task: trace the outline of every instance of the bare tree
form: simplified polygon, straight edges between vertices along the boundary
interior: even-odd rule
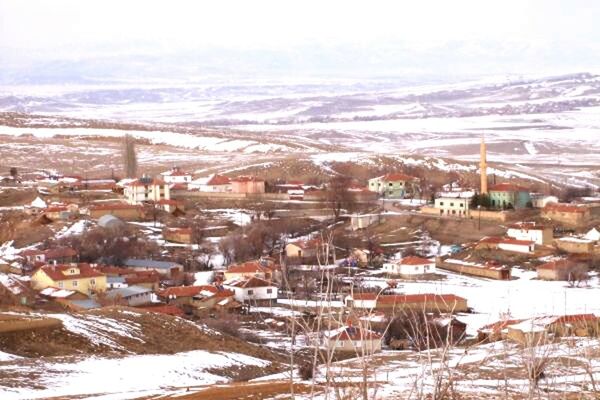
[[[589,278],[588,270],[586,266],[581,264],[576,264],[568,269],[566,272],[567,274],[567,281],[570,287],[579,287],[587,282]]]
[[[329,180],[327,192],[327,202],[333,213],[336,220],[338,220],[342,210],[346,208],[349,212],[354,206],[355,200],[353,195],[349,190],[351,179],[348,177],[341,175],[336,175]]]
[[[135,145],[135,139],[130,135],[128,134],[124,136],[123,143],[123,157],[124,171],[127,178],[135,178],[137,174],[137,159]]]

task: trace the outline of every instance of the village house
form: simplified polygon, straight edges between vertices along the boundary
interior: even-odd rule
[[[546,195],[538,193],[531,193],[530,198],[531,196],[531,201],[534,208],[541,209],[545,207],[549,204],[552,203],[558,203],[559,201],[558,197],[549,195]]]
[[[130,286],[140,286],[145,287],[154,291],[158,290],[160,282],[160,276],[155,270],[144,271],[146,270],[138,271],[131,268],[126,268],[111,266],[102,266],[98,269],[107,276],[107,285],[112,288],[120,288]]]
[[[197,314],[204,311],[212,310],[225,300],[234,298],[235,294],[232,290],[228,290],[221,286],[205,285],[200,286],[184,286],[168,288],[157,292],[159,299],[169,304],[176,304],[188,312]]]
[[[594,247],[595,241],[588,239],[584,237],[570,236],[564,236],[566,237],[559,238],[554,241],[554,244],[558,250],[568,253],[573,254],[590,254],[594,251]]]
[[[388,198],[403,198],[409,194],[413,194],[417,191],[418,179],[401,173],[393,173],[374,178],[368,180],[368,190],[377,193],[383,197]]]
[[[165,240],[171,242],[185,244],[192,244],[192,228],[164,228],[162,233]]]
[[[434,202],[434,208],[439,209],[439,215],[461,217],[466,218],[470,217],[470,203],[475,193],[468,191],[466,192],[443,192],[438,195]]]
[[[215,174],[210,175],[210,176],[197,179],[188,184],[189,190],[197,190],[201,192],[222,193],[232,192],[232,187],[230,179],[226,176]]]
[[[37,250],[31,249],[22,251],[20,254],[25,260],[27,264],[31,265],[48,264],[62,264],[74,262],[77,260],[78,255],[77,251],[69,247],[58,247],[44,250]]]
[[[133,205],[140,204],[146,202],[153,202],[158,203],[159,201],[164,199],[169,200],[170,198],[169,184],[165,183],[165,181],[145,176],[135,180],[125,185],[124,193],[127,203]]]
[[[393,275],[397,275],[405,277],[416,277],[430,274],[434,274],[436,270],[435,265],[435,261],[415,256],[408,256],[394,262],[384,263],[383,266],[383,270],[386,274]]]
[[[370,226],[375,224],[379,224],[385,221],[384,217],[380,214],[352,214],[350,217],[351,229],[354,231],[364,229]]]
[[[511,238],[497,237],[485,237],[477,243],[476,249],[500,250],[518,253],[527,254],[532,254],[535,250],[535,242],[527,240],[519,240]]]
[[[35,304],[35,294],[30,287],[29,282],[22,280],[17,276],[5,274],[0,274],[0,305],[21,306],[29,306]]]
[[[435,295],[437,294],[387,295],[375,293],[356,293],[345,298],[345,304],[346,308],[366,309],[370,310],[374,309],[391,311],[410,310],[445,313],[462,312],[468,311],[467,300],[461,297],[451,294]]]
[[[551,245],[553,238],[553,228],[550,226],[540,225],[534,222],[519,222],[509,226],[507,232],[507,236],[514,239],[524,241],[531,241],[538,245]]]
[[[236,301],[244,304],[263,305],[270,305],[277,301],[278,295],[278,288],[268,281],[255,277],[247,279],[234,279],[223,283],[224,288],[231,290],[235,293],[234,297]]]
[[[73,218],[79,215],[79,206],[76,204],[52,204],[43,210],[43,215],[47,218],[52,221],[57,221],[61,220],[65,221]]]
[[[170,199],[160,199],[156,204],[158,208],[168,213],[172,214],[176,214],[176,216],[185,215],[185,206],[183,202],[178,200]]]
[[[153,271],[157,273],[162,276],[166,276],[171,278],[175,277],[179,275],[183,272],[183,266],[177,263],[168,261],[159,261],[148,259],[130,259],[125,260],[123,264],[127,267],[132,269],[135,271]]]
[[[350,259],[356,260],[359,266],[366,266],[380,261],[382,257],[383,251],[381,248],[366,249],[364,248],[353,248],[349,256]]]
[[[144,216],[143,208],[139,205],[128,204],[119,202],[119,203],[96,204],[90,205],[87,209],[87,214],[93,219],[98,219],[106,215],[112,215],[126,221],[133,221],[142,219]]]
[[[551,203],[545,206],[542,210],[541,216],[550,220],[572,226],[579,226],[584,224],[591,219],[591,214],[590,209],[587,205],[575,204]]]
[[[38,291],[50,287],[72,290],[88,295],[105,291],[107,286],[106,276],[89,264],[81,263],[73,263],[69,264],[45,265],[37,269],[31,277],[31,282],[32,288]]]
[[[328,248],[328,244],[319,239],[313,239],[309,240],[302,240],[290,243],[287,244],[285,248],[287,258],[294,259],[299,261],[304,260],[310,260],[312,261],[318,258],[323,262],[327,262],[325,258]]]
[[[231,193],[257,194],[265,193],[265,181],[259,178],[252,176],[239,176],[231,180]]]
[[[165,183],[170,184],[189,184],[192,180],[192,175],[184,171],[179,167],[175,165],[171,170],[160,173]]]
[[[522,209],[532,207],[531,197],[529,192],[526,188],[510,183],[499,183],[501,184],[494,185],[489,188],[489,193],[490,203],[493,208],[504,209]]]
[[[329,351],[352,353],[358,355],[367,355],[376,353],[381,351],[382,343],[382,336],[375,332],[362,328],[349,325],[325,334],[323,338],[323,346]]]
[[[506,338],[524,346],[536,346],[547,342],[553,337],[575,336],[582,337],[591,337],[597,335],[599,331],[599,319],[593,314],[579,314],[575,315],[552,316],[527,319],[515,324],[507,326]]]
[[[152,290],[141,286],[129,286],[127,287],[110,290],[105,292],[105,299],[116,304],[120,304],[124,303],[128,306],[133,307],[152,303],[154,293]]]
[[[563,281],[567,281],[571,278],[575,278],[572,274],[583,274],[587,275],[588,267],[583,263],[568,259],[559,259],[540,265],[536,268],[538,279],[544,280]]]
[[[481,264],[474,262],[456,259],[437,257],[436,260],[436,268],[452,271],[461,274],[470,275],[492,279],[505,280],[511,280],[511,268],[503,265],[499,265],[493,262],[488,262],[484,264]]]

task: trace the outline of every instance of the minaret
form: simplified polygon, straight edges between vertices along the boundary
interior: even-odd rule
[[[481,194],[488,194],[487,166],[486,147],[485,141],[483,135],[481,139],[480,152],[480,172],[481,186],[480,190]]]

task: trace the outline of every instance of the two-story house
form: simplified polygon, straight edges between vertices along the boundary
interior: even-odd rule
[[[155,202],[157,203],[162,200],[170,200],[170,192],[169,185],[165,181],[145,176],[135,180],[127,184],[124,189],[124,194],[128,203],[133,205],[145,202]]]
[[[31,284],[33,289],[40,290],[51,287],[76,291],[88,295],[105,291],[107,286],[107,280],[105,275],[94,268],[92,265],[83,263],[71,263],[69,264],[47,264],[37,269],[31,277]]]

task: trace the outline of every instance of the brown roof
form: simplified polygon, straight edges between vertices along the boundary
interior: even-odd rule
[[[510,183],[499,183],[501,184],[492,185],[489,189],[489,191],[508,192],[526,192],[529,190],[519,185],[518,185]]]
[[[424,258],[413,256],[409,256],[404,258],[400,261],[400,264],[405,265],[419,265],[430,264],[434,262],[432,261]]]
[[[256,177],[254,176],[239,176],[230,180],[232,181],[230,182],[264,182],[264,180]]]
[[[192,297],[197,295],[202,292],[210,292],[212,298],[213,296],[220,297],[230,297],[234,295],[233,291],[225,289],[210,285],[205,285],[201,286],[186,286],[172,287],[159,291],[157,294],[162,297]]]
[[[244,263],[230,266],[226,272],[227,273],[241,273],[241,274],[245,273],[270,272],[267,268],[261,265],[257,262],[248,262]]]
[[[337,334],[329,338],[330,340],[335,339],[339,341],[345,341],[349,340],[353,341],[368,340],[376,340],[381,339],[381,335],[369,330],[357,328],[352,326],[348,326]]]
[[[507,244],[524,245],[528,246],[535,243],[533,241],[529,241],[519,240],[511,238],[499,237],[484,237],[484,238],[480,240],[480,243],[502,244]]]
[[[572,261],[568,259],[560,259],[543,264],[537,267],[537,269],[550,270],[554,270],[567,269],[572,267],[575,266],[575,262]]]
[[[158,313],[175,316],[183,316],[184,312],[178,307],[174,305],[158,305],[160,306],[155,306],[137,307],[137,309],[140,309],[146,311]]]
[[[45,250],[26,250],[21,253],[22,256],[30,256],[44,254],[46,259],[49,260],[56,259],[60,258],[73,257],[77,256],[77,251],[69,247],[58,247],[54,248]]]
[[[411,303],[434,302],[444,302],[467,301],[463,298],[452,294],[444,294],[440,295],[432,294],[416,294],[408,295],[404,294],[400,295],[383,295],[375,293],[361,293],[352,295],[353,300],[376,300],[379,302],[388,304],[393,303]]]
[[[407,181],[416,180],[416,178],[402,173],[391,173],[384,175],[382,178],[383,180],[388,182],[391,181]]]
[[[91,210],[108,210],[129,209],[137,209],[141,210],[142,207],[138,205],[133,205],[125,203],[110,203],[108,204],[98,204],[92,205],[88,208]]]
[[[69,264],[49,265],[45,265],[40,268],[44,273],[54,281],[72,280],[77,279],[87,278],[102,277],[106,275],[95,269],[90,264],[82,263],[78,264]],[[72,268],[78,268],[80,271],[80,273],[76,275],[69,275],[64,273]]]
[[[549,203],[544,207],[544,211],[552,211],[570,213],[584,213],[588,211],[588,207],[584,205],[575,204],[555,203]]]
[[[248,279],[231,282],[229,285],[232,286],[242,288],[248,288],[269,287],[274,286],[273,284],[263,279],[261,279],[256,277],[252,277]]]
[[[158,185],[165,185],[164,181],[160,179],[153,178],[147,182],[143,182],[138,179],[135,180],[127,184],[126,186],[135,187],[147,186]]]

